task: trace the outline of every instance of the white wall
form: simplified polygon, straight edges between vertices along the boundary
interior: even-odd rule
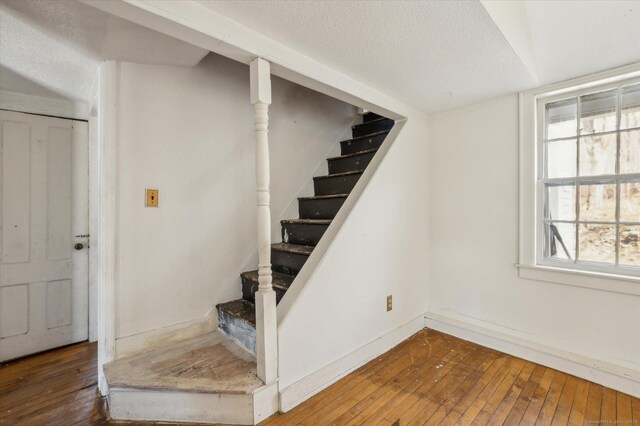
[[[636,296],[518,278],[516,265],[518,258],[518,101],[516,94],[480,104],[434,115],[429,181],[431,198],[430,202],[431,254],[429,312],[461,322],[464,326],[471,325],[502,333],[522,342],[535,342],[566,353],[577,360],[583,357],[633,371],[640,372],[640,342],[638,324],[640,309],[640,297]]]
[[[215,55],[210,55],[196,68],[187,68],[119,63],[118,140],[117,320],[116,329],[119,352],[123,353],[127,340],[136,339],[154,330],[189,323],[203,318],[215,303],[240,296],[239,272],[257,263],[256,238],[253,109],[249,101],[249,66]],[[273,103],[270,109],[271,180],[274,227],[279,228],[278,219],[338,141],[346,136],[355,114],[354,108],[347,104],[274,77],[273,82]],[[159,189],[159,208],[144,208],[144,188]]]
[[[428,180],[427,117],[417,114],[410,117],[391,146],[381,162],[324,254],[306,282],[296,281],[279,306],[279,367],[282,408],[286,410],[348,372],[358,365],[374,357],[424,327],[424,312],[427,304],[428,240],[428,192],[425,184]],[[393,295],[393,311],[386,312],[386,295]],[[359,195],[357,186],[352,194]],[[341,211],[334,221],[340,220]]]

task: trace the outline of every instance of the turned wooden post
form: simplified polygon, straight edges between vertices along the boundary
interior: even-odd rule
[[[269,188],[270,182],[269,148],[268,143],[268,108],[271,102],[270,63],[258,57],[250,65],[251,93],[251,101],[255,109],[257,207],[258,263],[258,274],[259,288],[255,295],[256,317],[256,352],[258,377],[268,384],[276,380],[277,376],[277,358],[278,354],[277,339],[276,297],[272,285],[271,256],[271,229],[270,196]]]

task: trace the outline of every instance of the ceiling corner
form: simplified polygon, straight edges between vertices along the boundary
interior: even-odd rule
[[[480,2],[488,14],[530,74],[535,83],[539,83],[539,79],[538,66],[534,49],[531,30],[525,2],[521,1],[485,0],[480,0]]]

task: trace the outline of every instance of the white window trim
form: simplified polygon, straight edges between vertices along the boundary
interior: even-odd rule
[[[576,79],[531,90],[519,94],[519,167],[520,174],[519,189],[520,196],[519,216],[519,276],[523,278],[635,295],[640,295],[640,277],[629,275],[622,275],[598,270],[576,269],[547,264],[541,259],[538,253],[540,228],[537,219],[540,207],[537,203],[537,192],[538,149],[537,136],[541,123],[537,123],[537,99],[550,98],[596,86],[612,85],[628,79],[640,77],[640,62],[631,65]]]

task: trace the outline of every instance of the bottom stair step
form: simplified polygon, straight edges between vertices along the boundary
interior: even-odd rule
[[[257,396],[266,388],[256,374],[256,361],[253,356],[238,346],[221,332],[217,331],[178,342],[140,354],[120,359],[105,365],[104,370],[109,388],[108,415],[115,420],[138,420],[178,422],[253,424],[260,420],[255,410],[258,406],[254,402]]]

